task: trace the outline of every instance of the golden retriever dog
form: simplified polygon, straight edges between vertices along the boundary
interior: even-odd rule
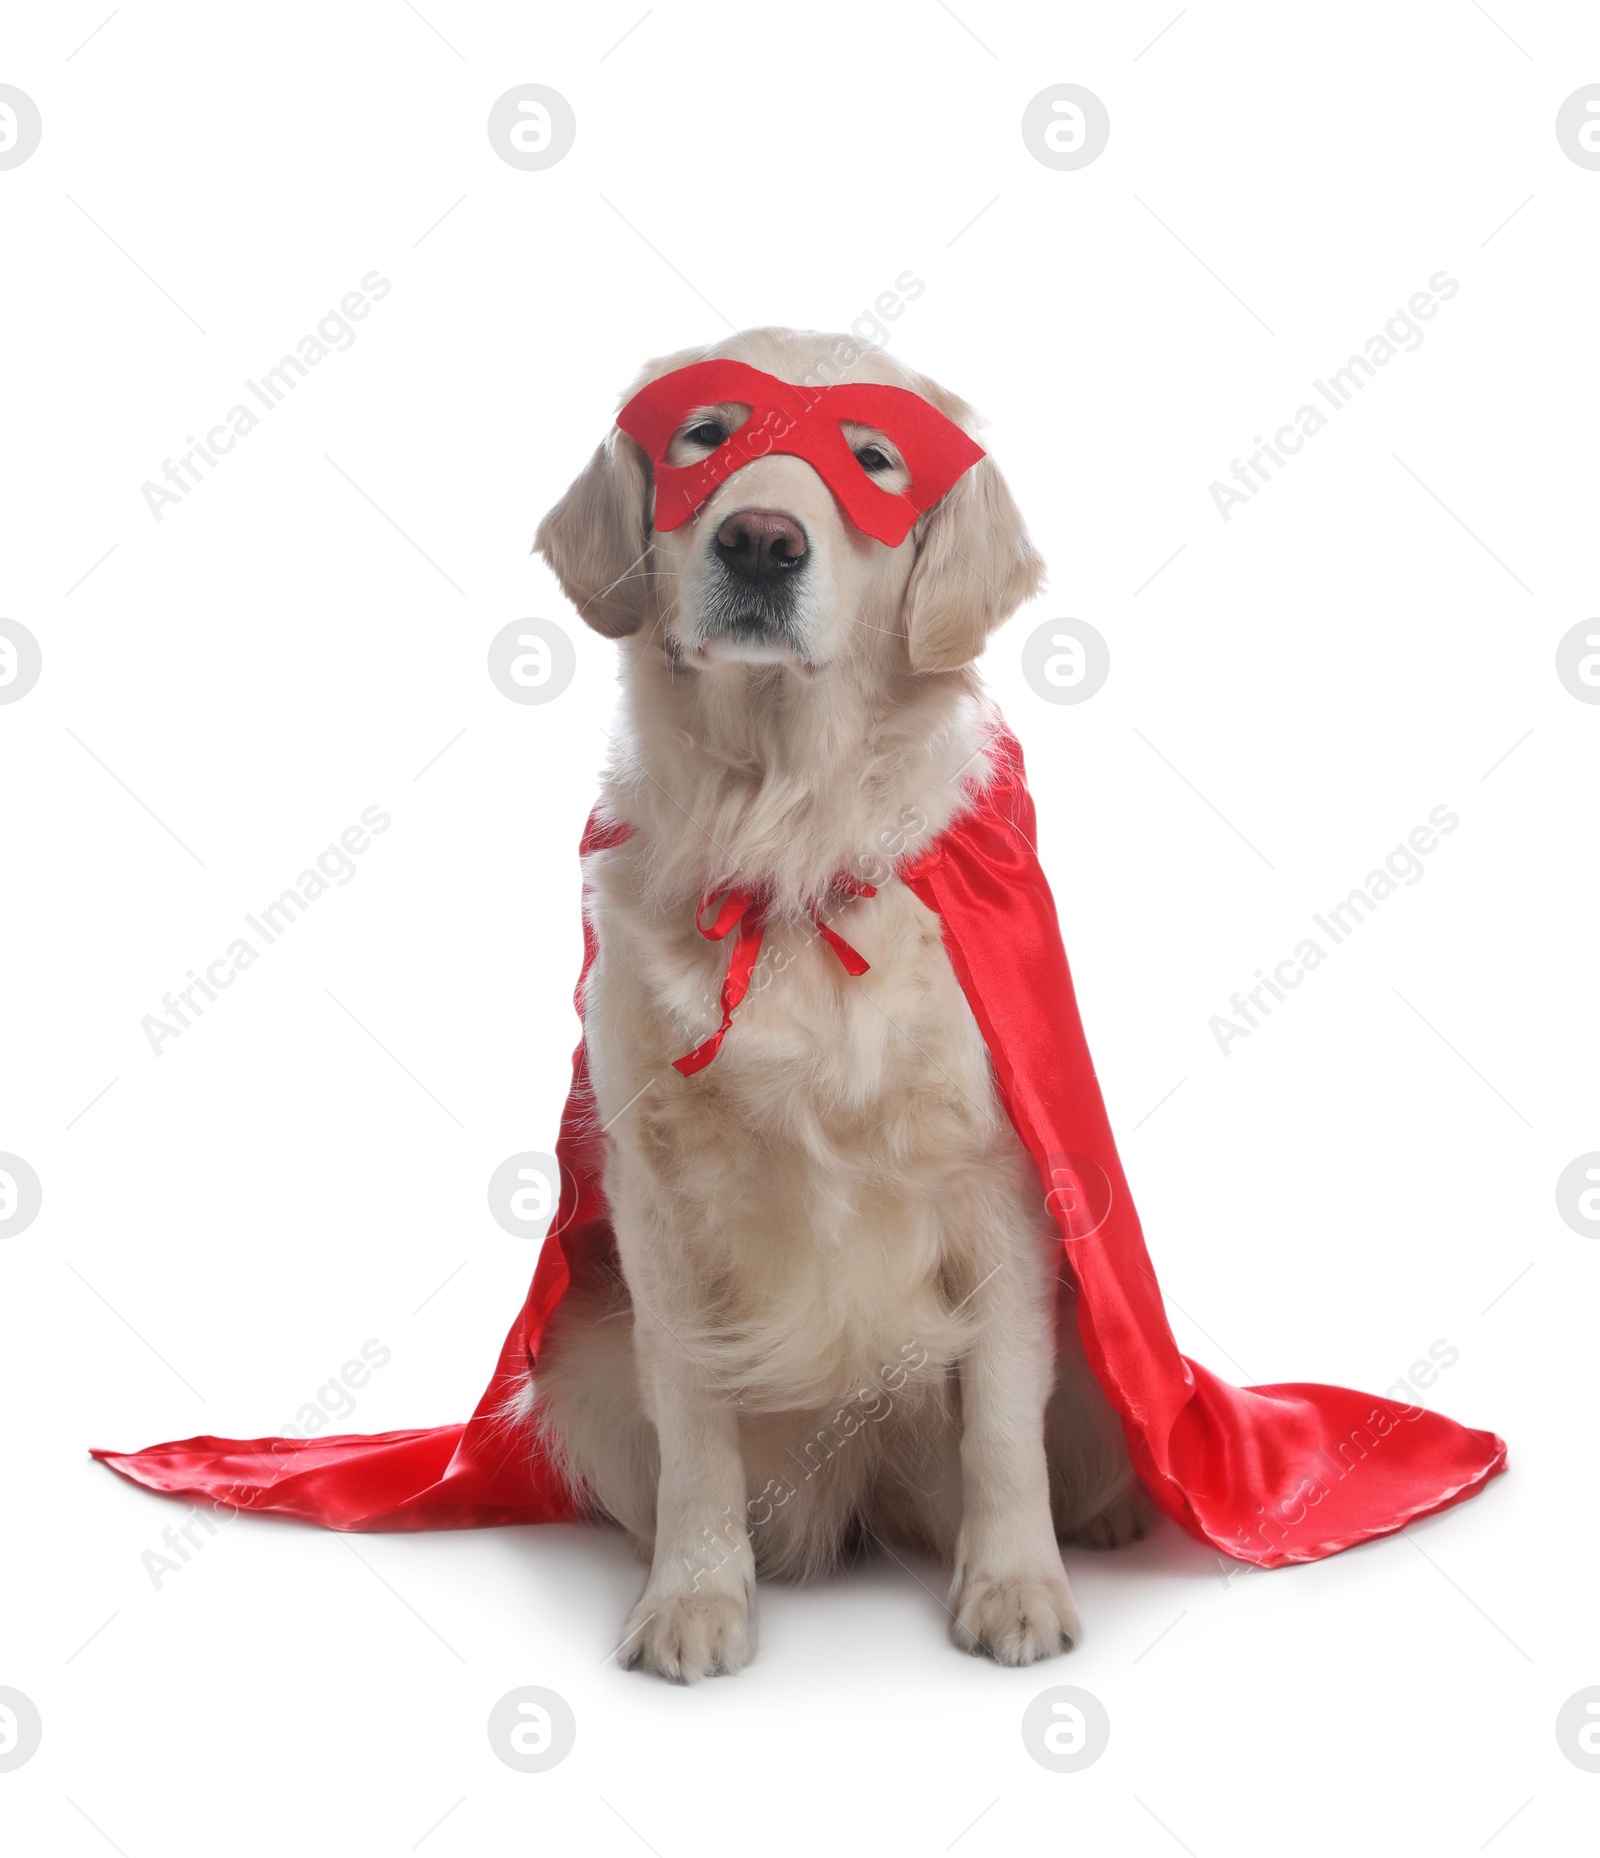
[[[587,857],[585,873],[599,953],[587,985],[584,1022],[618,1253],[581,1271],[552,1323],[526,1409],[591,1511],[621,1523],[650,1565],[620,1656],[678,1682],[738,1669],[753,1650],[755,1576],[808,1578],[873,1545],[932,1553],[954,1571],[948,1605],[956,1644],[1019,1665],[1069,1649],[1081,1633],[1058,1542],[1111,1546],[1142,1533],[1147,1512],[1118,1423],[1082,1356],[1062,1247],[1035,1172],[998,1099],[986,1048],[943,949],[938,919],[893,875],[982,789],[995,716],[972,666],[991,631],[1040,588],[1043,568],[1001,474],[985,456],[892,548],[856,529],[810,463],[775,452],[738,467],[681,527],[654,530],[651,462],[615,428],[540,527],[536,544],[584,620],[620,646],[622,707],[601,799],[632,835]],[[731,357],[798,385],[873,382],[912,390],[970,433],[975,417],[965,403],[882,352],[844,338],[767,328],[650,363],[630,390],[693,361]],[[740,885],[766,899],[761,962],[715,1063],[686,1078],[672,1064],[715,1030],[730,945],[702,933],[701,902]],[[749,408],[698,407],[672,438],[667,463],[693,464],[738,426]],[[857,459],[885,488],[905,488],[907,465],[886,433],[846,426]],[[817,927],[817,913],[871,965],[852,978]],[[840,894],[835,877],[875,859],[876,895]]]

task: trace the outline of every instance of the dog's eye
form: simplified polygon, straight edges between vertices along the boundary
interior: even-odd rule
[[[854,452],[855,459],[867,472],[876,474],[893,468],[892,461],[882,449],[875,445],[867,445]]]
[[[702,421],[682,434],[686,442],[713,450],[725,441],[726,435],[721,426],[711,421]]]

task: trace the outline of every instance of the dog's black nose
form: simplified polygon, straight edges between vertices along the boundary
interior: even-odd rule
[[[770,581],[801,566],[807,554],[806,534],[794,520],[773,509],[742,509],[722,522],[715,536],[715,552],[729,570],[747,580],[758,583]]]

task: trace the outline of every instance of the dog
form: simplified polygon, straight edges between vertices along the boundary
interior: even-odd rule
[[[991,632],[1040,589],[1044,568],[998,468],[982,455],[894,546],[858,529],[812,463],[777,450],[740,465],[677,527],[653,527],[654,469],[642,445],[615,428],[539,527],[535,544],[585,622],[620,646],[622,707],[602,790],[602,811],[631,830],[586,858],[588,909],[599,949],[584,990],[584,1025],[616,1255],[580,1261],[530,1382],[524,1413],[588,1509],[625,1527],[650,1571],[621,1643],[623,1661],[683,1682],[739,1669],[753,1652],[756,1577],[811,1579],[873,1546],[931,1553],[953,1570],[948,1609],[957,1645],[1017,1666],[1070,1649],[1081,1633],[1059,1543],[1114,1546],[1141,1536],[1151,1515],[1117,1419],[1083,1357],[1059,1235],[997,1091],[985,1045],[944,951],[937,919],[893,873],[942,831],[984,784],[997,716],[972,666]],[[870,383],[910,390],[970,435],[973,410],[881,350],[844,338],[769,327],[649,363],[631,390],[708,358],[738,361],[799,386]],[[720,897],[741,890],[764,901],[763,955],[713,1064],[683,1077],[673,1061],[715,1033],[730,944],[705,932]],[[751,409],[728,401],[695,408],[671,436],[664,462],[690,467],[725,443]],[[908,491],[910,467],[889,433],[851,421],[840,428],[862,471],[890,494]],[[868,964],[851,974],[818,921]],[[873,860],[872,886],[837,883]]]

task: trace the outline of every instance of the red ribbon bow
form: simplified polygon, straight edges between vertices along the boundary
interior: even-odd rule
[[[696,911],[696,927],[708,940],[721,941],[737,926],[738,933],[726,970],[720,996],[722,1016],[718,1029],[692,1052],[672,1062],[673,1068],[686,1077],[696,1074],[714,1060],[731,1025],[733,1014],[746,996],[758,960],[766,924],[766,902],[761,894],[749,888],[735,887],[724,892],[720,908],[709,926],[702,918],[715,893],[704,895]],[[848,974],[855,978],[869,971],[869,963],[822,918],[820,904],[810,911],[813,922]],[[833,880],[829,890],[847,898],[876,896],[876,887],[842,873]]]

